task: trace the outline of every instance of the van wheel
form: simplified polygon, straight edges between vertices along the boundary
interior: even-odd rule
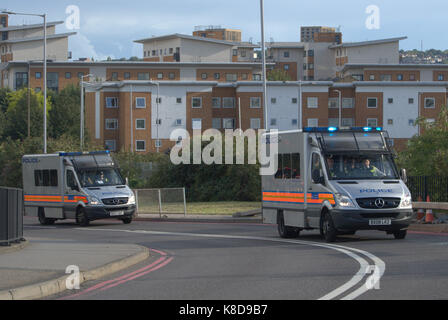
[[[38,217],[40,224],[45,226],[48,225],[53,225],[56,221],[56,219],[52,219],[48,218],[45,217],[45,213],[44,208],[39,208],[38,211]]]
[[[402,240],[406,238],[407,234],[407,230],[398,230],[400,231],[396,231],[392,234],[394,235],[395,239],[400,240]]]
[[[335,242],[337,235],[337,231],[335,227],[331,216],[329,212],[325,211],[322,215],[321,222],[321,233],[323,236],[324,240],[329,243]]]
[[[130,218],[126,218],[122,219],[122,222],[125,224],[131,224],[133,219],[132,218],[131,216]]]
[[[88,218],[84,208],[80,208],[77,210],[76,221],[79,225],[83,227],[87,227],[88,226],[90,222]]]
[[[283,213],[282,211],[279,211],[277,215],[278,232],[279,232],[280,237],[285,238],[297,238],[300,234],[300,229],[298,228],[286,226],[285,225]]]

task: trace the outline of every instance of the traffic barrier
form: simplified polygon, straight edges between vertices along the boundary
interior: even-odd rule
[[[434,215],[432,209],[427,209],[426,213],[425,222],[428,223],[433,223],[435,219],[434,220]],[[431,201],[430,202],[430,198],[431,197],[427,196],[427,202],[430,203]]]
[[[6,188],[0,187],[0,246],[8,246],[14,243],[18,243],[24,240],[23,237],[23,191],[19,189]]]

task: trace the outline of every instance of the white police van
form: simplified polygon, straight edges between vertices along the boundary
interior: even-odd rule
[[[413,214],[411,194],[406,185],[406,170],[399,173],[394,161],[394,154],[390,146],[388,134],[381,128],[331,128],[306,128],[302,130],[266,134],[266,139],[278,141],[278,170],[275,175],[262,177],[263,199],[263,218],[265,223],[278,224],[278,230],[281,237],[297,237],[302,230],[318,229],[323,237],[329,242],[335,241],[337,235],[354,234],[359,230],[381,230],[394,235],[396,239],[405,239],[408,228],[413,219]]]
[[[80,226],[88,226],[90,221],[101,219],[118,219],[127,224],[131,223],[136,209],[135,195],[121,175],[118,167],[110,155],[109,151],[103,152],[42,154],[38,155],[26,155],[22,158],[25,215],[37,217],[42,225],[54,224],[58,220],[75,219]]]

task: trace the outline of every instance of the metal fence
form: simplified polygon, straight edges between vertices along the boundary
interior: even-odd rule
[[[180,214],[187,215],[187,208],[186,203],[185,188],[172,188],[168,189],[142,189],[134,190],[136,195],[137,209],[138,214],[158,214],[161,216],[169,214]]]
[[[410,190],[412,195],[413,201],[426,201],[428,196],[429,196],[431,202],[448,202],[448,177],[434,176],[420,176],[416,177],[409,177],[408,180],[407,185]]]
[[[6,246],[23,241],[23,191],[19,189],[6,188],[0,187],[0,246]]]

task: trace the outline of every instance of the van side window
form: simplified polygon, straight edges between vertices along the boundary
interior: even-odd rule
[[[73,171],[69,170],[67,170],[66,181],[68,189],[69,188],[76,187],[77,184],[76,183],[75,177]]]
[[[35,182],[35,186],[38,187],[57,187],[58,185],[58,175],[57,170],[35,170],[34,172]]]
[[[311,176],[314,183],[317,183],[317,179],[323,176],[322,167],[319,154],[315,153],[313,153],[312,159]]]
[[[278,170],[275,176],[275,179],[300,179],[300,154],[296,153],[297,154],[278,154]]]

